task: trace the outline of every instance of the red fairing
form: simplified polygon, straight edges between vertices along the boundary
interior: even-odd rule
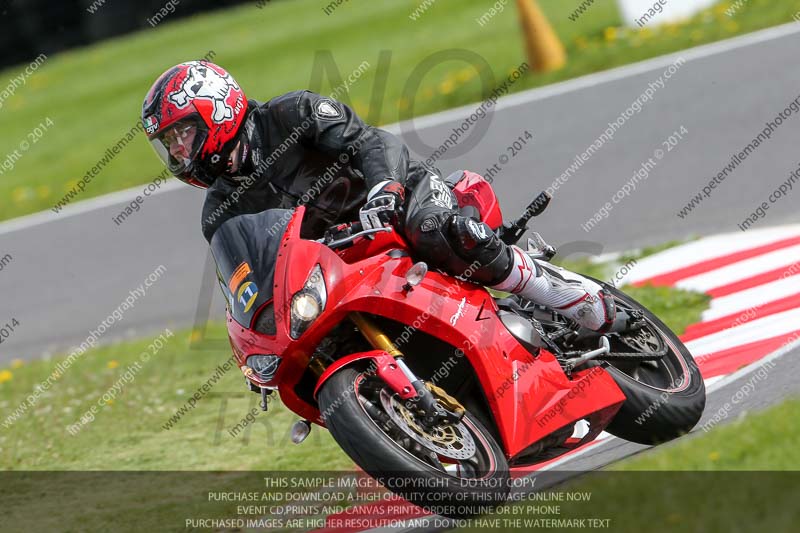
[[[298,208],[283,238],[276,266],[273,302],[276,316],[276,336],[266,336],[242,327],[230,318],[228,323],[231,342],[240,365],[252,354],[278,354],[282,360],[272,385],[277,384],[283,403],[301,417],[322,424],[315,398],[316,392],[326,379],[345,366],[360,360],[372,359],[377,362],[378,374],[398,394],[409,385],[404,375],[391,367],[391,357],[380,351],[343,355],[317,379],[315,385],[304,394],[300,385],[314,350],[335,326],[347,321],[350,313],[361,312],[384,317],[415,328],[460,349],[476,376],[487,402],[505,454],[511,460],[523,456],[530,447],[560,429],[583,419],[589,420],[592,431],[581,440],[571,439],[563,446],[576,446],[593,439],[605,428],[626,398],[602,366],[578,372],[569,378],[553,355],[542,348],[536,356],[527,351],[506,328],[500,319],[494,298],[482,287],[468,283],[456,283],[454,278],[431,270],[414,290],[407,290],[405,275],[413,264],[402,238],[395,232],[375,234],[373,239],[358,239],[352,247],[335,252],[320,243],[300,239],[300,226],[304,209]],[[327,294],[325,309],[298,340],[289,336],[290,321],[288,307],[294,294],[302,289],[312,270],[318,263],[321,267]],[[407,354],[406,363],[414,370],[414,354]],[[251,375],[252,382],[262,385]]]
[[[409,399],[415,396],[415,390],[412,384],[396,363],[394,357],[382,350],[371,351],[348,355],[336,361],[320,376],[314,391],[314,397],[316,398],[319,390],[329,377],[341,369],[358,361],[370,360],[374,364],[374,373],[386,383],[402,399]]]
[[[503,218],[500,206],[491,184],[480,175],[470,171],[464,171],[464,175],[461,180],[457,183],[453,191],[461,207],[468,206],[472,206],[476,208],[481,215],[481,221],[487,224],[491,229],[495,230],[502,226],[503,222]]]

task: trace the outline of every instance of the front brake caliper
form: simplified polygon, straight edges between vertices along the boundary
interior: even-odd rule
[[[426,387],[430,390],[444,408],[455,413],[460,416],[463,416],[465,409],[458,400],[448,394],[445,390],[430,382],[425,382]]]
[[[450,396],[442,389],[428,382],[423,386],[421,381],[416,381],[414,385],[418,396],[405,401],[405,406],[419,417],[419,422],[422,426],[431,429],[442,423],[451,424],[458,424],[463,417],[465,411],[459,402]]]

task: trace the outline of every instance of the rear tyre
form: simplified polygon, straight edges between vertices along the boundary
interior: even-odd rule
[[[641,444],[652,445],[672,440],[689,432],[698,422],[702,416],[706,400],[705,385],[701,374],[691,354],[677,336],[655,315],[632,298],[610,285],[594,280],[603,285],[603,290],[613,296],[618,306],[622,308],[640,310],[644,315],[646,325],[640,333],[627,339],[628,344],[654,349],[659,342],[669,350],[660,360],[634,363],[612,361],[607,370],[627,398],[606,431],[620,438]]]
[[[437,427],[435,432],[425,432],[400,400],[376,377],[348,366],[331,376],[318,393],[319,406],[327,427],[339,445],[357,464],[391,491],[436,514],[454,518],[466,517],[486,513],[505,501],[509,486],[508,466],[503,452],[487,430],[467,412],[459,424]]]

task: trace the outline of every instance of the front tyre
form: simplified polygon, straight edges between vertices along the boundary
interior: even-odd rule
[[[391,491],[436,514],[454,518],[466,517],[486,513],[505,501],[509,485],[508,465],[501,449],[486,429],[467,412],[459,424],[447,424],[427,431],[400,399],[377,377],[349,367],[336,372],[323,386],[318,395],[319,406],[327,427],[339,445],[357,464]]]

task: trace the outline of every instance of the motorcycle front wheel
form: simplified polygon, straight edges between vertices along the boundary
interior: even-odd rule
[[[348,367],[332,375],[321,389],[318,398],[320,410],[327,427],[336,441],[353,461],[392,492],[433,513],[452,518],[461,518],[487,513],[505,501],[509,488],[509,470],[503,451],[486,429],[467,412],[458,424],[444,424],[429,430],[419,423],[415,414],[376,376]]]

